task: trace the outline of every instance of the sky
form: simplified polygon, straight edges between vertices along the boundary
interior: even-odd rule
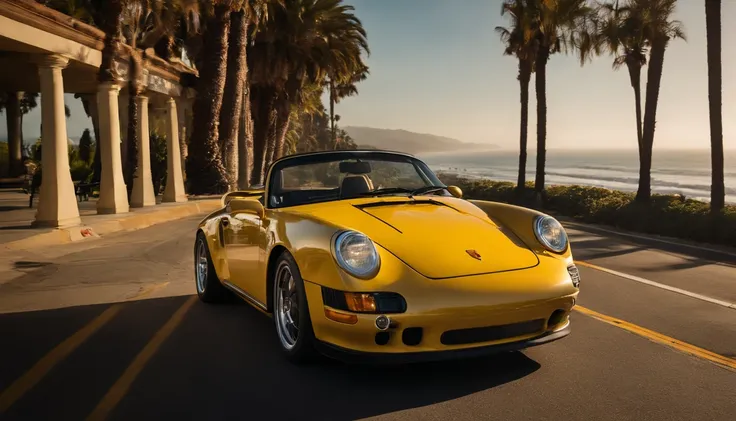
[[[344,0],[352,5],[367,31],[371,53],[367,60],[370,70],[370,77],[358,86],[359,95],[341,100],[336,109],[342,126],[363,126],[405,130],[447,136],[468,142],[491,143],[510,149],[517,147],[519,134],[519,90],[516,59],[503,55],[503,45],[493,28],[508,25],[500,13],[501,0]],[[610,55],[599,57],[581,67],[576,56],[560,54],[552,57],[548,65],[547,83],[548,113],[548,148],[636,148],[636,132],[633,91],[625,68],[614,72]],[[687,41],[674,40],[666,51],[656,124],[655,149],[709,148],[705,15],[703,0],[680,0],[674,17],[684,23]],[[723,1],[722,19],[723,41],[723,110],[724,142],[726,149],[736,149],[736,79],[730,76],[736,75],[736,50],[727,47],[736,43],[736,1]],[[69,137],[76,138],[91,124],[78,100],[66,95],[73,116],[67,121]],[[24,118],[24,134],[26,142],[39,136],[40,108]],[[529,141],[532,146],[536,138],[536,106],[533,78],[530,88]],[[0,122],[0,139],[6,137],[6,125]],[[642,75],[642,93],[646,85],[646,67]]]

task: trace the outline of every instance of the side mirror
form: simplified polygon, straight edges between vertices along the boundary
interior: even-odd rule
[[[262,204],[258,201],[253,199],[248,199],[234,198],[228,202],[227,209],[228,213],[235,214],[239,214],[243,213],[252,214],[257,216],[262,219],[266,211],[265,210]]]
[[[448,186],[447,189],[454,197],[458,198],[462,198],[462,191],[459,187],[455,186]]]

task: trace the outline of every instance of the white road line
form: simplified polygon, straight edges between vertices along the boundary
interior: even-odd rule
[[[587,267],[636,282],[648,285],[680,294],[714,304],[722,306],[727,308],[736,309],[736,303],[733,303],[706,296],[685,290],[632,275],[605,268],[582,261],[576,261],[575,263],[580,266]]]
[[[578,242],[591,241],[597,241],[607,238],[603,236],[591,235],[586,235],[568,234],[570,242],[574,243]]]
[[[702,246],[697,246],[679,242],[666,240],[654,237],[633,234],[617,231],[607,229],[596,226],[595,227],[577,223],[563,222],[563,226],[567,225],[575,229],[584,231],[588,229],[595,231],[600,231],[612,234],[634,238],[639,239],[652,241],[698,250],[711,252],[729,256],[732,257],[736,257],[736,253]]]

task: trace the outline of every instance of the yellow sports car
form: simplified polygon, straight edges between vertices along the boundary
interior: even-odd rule
[[[521,349],[554,341],[569,334],[569,315],[579,293],[579,277],[564,228],[552,217],[533,210],[500,203],[462,199],[460,188],[444,185],[423,161],[404,153],[368,150],[315,152],[281,158],[271,165],[264,187],[224,194],[223,208],[207,216],[198,226],[194,250],[196,289],[201,301],[216,302],[235,294],[273,318],[278,341],[286,356],[297,363],[319,353],[345,360],[387,362],[424,361]]]

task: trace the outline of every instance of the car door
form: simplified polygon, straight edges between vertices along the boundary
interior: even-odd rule
[[[264,272],[261,267],[264,260],[262,253],[264,240],[261,217],[254,213],[240,211],[236,212],[228,209],[228,213],[223,218],[221,222],[224,228],[225,247],[230,277],[229,282],[248,298],[255,300],[257,304],[265,305],[261,292],[264,282],[262,274]]]

